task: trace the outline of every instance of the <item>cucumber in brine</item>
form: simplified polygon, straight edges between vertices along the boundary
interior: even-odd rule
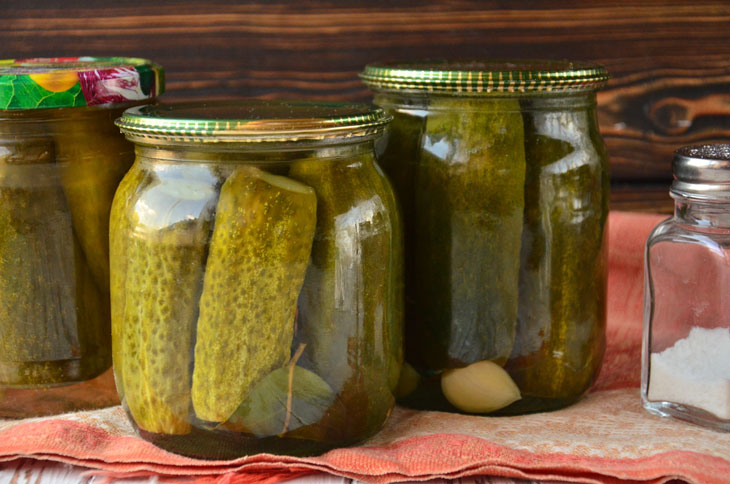
[[[75,381],[84,381],[96,377],[111,367],[112,363],[110,319],[110,303],[108,295],[102,291],[92,273],[81,246],[76,237],[74,237],[75,271],[75,286],[77,317],[79,328],[78,332],[82,357],[79,373],[76,377]]]
[[[396,306],[397,310],[394,319],[397,323],[397,327],[393,329],[393,336],[403,339],[403,325],[407,334],[418,335],[421,331],[420,319],[416,316],[419,312],[414,284],[405,284],[405,280],[410,280],[416,272],[416,264],[415,251],[410,249],[416,244],[415,227],[416,214],[414,189],[415,175],[420,157],[425,119],[425,110],[401,108],[387,110],[393,117],[384,151],[378,159],[378,164],[387,175],[395,190],[397,201],[391,197],[392,213],[399,215],[398,229],[394,232],[398,237],[395,243],[398,251],[397,260],[403,260],[402,264],[397,264],[397,274],[398,284],[402,286],[398,297],[400,300]],[[409,359],[416,360],[420,357],[418,337],[414,336],[398,342],[398,361],[403,361],[404,344]],[[393,391],[397,386],[401,368],[399,364],[394,367],[390,378]]]
[[[117,187],[134,160],[134,146],[125,140],[113,123],[115,111],[101,109],[91,112],[85,109],[63,110],[63,120],[54,124],[54,136],[57,158],[60,168],[61,182],[69,207],[75,232],[92,273],[103,294],[108,298],[109,286],[109,216],[113,198]]]
[[[126,220],[111,227],[112,241],[121,235],[128,238],[123,246],[112,244],[112,259],[123,256],[117,250],[121,248],[126,252],[126,266],[124,308],[121,332],[122,374],[125,402],[137,425],[148,433],[183,434],[190,432],[190,374],[195,326],[207,252],[217,195],[217,178],[204,166],[180,165],[158,166],[148,173],[145,187],[126,215]]]
[[[502,365],[510,355],[515,337],[518,297],[518,278],[524,202],[525,156],[522,118],[518,101],[510,99],[481,99],[434,97],[430,103],[420,162],[416,176],[415,193],[414,233],[410,242],[417,261],[409,281],[415,288],[421,334],[415,336],[420,354],[408,360],[415,364],[432,370],[459,367],[483,360],[492,360]]]
[[[376,162],[371,162],[366,157],[366,178],[371,184],[374,193],[380,197],[389,219],[389,227],[376,243],[382,245],[387,236],[390,243],[388,249],[381,252],[388,253],[384,260],[388,270],[384,279],[385,289],[383,293],[386,297],[383,307],[389,307],[393,310],[388,317],[383,319],[382,328],[384,347],[384,352],[387,365],[386,373],[390,392],[394,395],[403,365],[404,355],[405,295],[404,250],[403,218],[394,192],[390,182]],[[376,281],[379,277],[373,277]]]
[[[53,144],[50,138],[36,137],[22,141],[19,136],[11,132],[0,132],[5,139],[3,152],[0,156],[0,330],[0,382],[11,385],[32,385],[56,383],[64,379],[62,368],[54,368],[54,361],[82,358],[82,352],[79,331],[84,331],[85,321],[79,321],[76,306],[76,264],[71,218],[60,186],[58,167],[55,163]]]
[[[132,222],[127,214],[136,203],[137,198],[144,188],[143,182],[151,183],[152,179],[139,165],[135,163],[119,184],[112,206],[110,214],[110,235],[109,240],[110,252],[110,277],[112,351],[112,357],[115,370],[114,374],[116,385],[120,398],[124,396],[123,369],[123,335],[126,288],[128,245]]]
[[[336,440],[347,441],[378,427],[387,414],[393,402],[390,385],[395,386],[401,360],[399,355],[401,322],[393,319],[401,316],[400,271],[394,266],[400,242],[392,227],[398,223],[392,217],[393,199],[370,155],[359,155],[347,160],[305,159],[292,164],[290,175],[314,188],[317,194],[317,230],[312,248],[312,258],[299,301],[298,340],[306,344],[305,356],[315,370],[343,400],[341,408],[333,410],[332,420],[323,431],[339,433]],[[334,438],[331,434],[319,438]]]
[[[556,406],[561,406],[581,396],[589,387],[596,375],[603,356],[605,322],[606,260],[606,221],[608,210],[608,177],[605,152],[596,152],[604,145],[587,131],[591,125],[588,111],[532,111],[525,113],[525,137],[526,155],[531,162],[528,167],[526,181],[526,201],[520,276],[520,301],[518,335],[508,368],[526,398],[555,400]],[[533,410],[546,409],[539,403]]]
[[[296,303],[309,260],[316,222],[316,195],[310,187],[289,178],[271,174],[251,166],[242,166],[234,171],[222,185],[206,269],[198,319],[192,389],[193,407],[197,418],[211,422],[224,422],[234,413],[253,386],[264,376],[285,364],[290,359],[296,312]]]

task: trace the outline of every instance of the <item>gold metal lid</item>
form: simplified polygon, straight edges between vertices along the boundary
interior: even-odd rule
[[[398,91],[420,91],[472,95],[502,93],[558,92],[566,91],[571,92],[597,90],[604,86],[609,78],[607,71],[601,65],[579,62],[523,59],[507,60],[496,60],[488,60],[400,62],[376,63],[366,66],[360,77],[367,86],[375,90]]]
[[[233,101],[198,102],[141,106],[128,109],[115,123],[131,140],[153,142],[158,141],[200,143],[236,143],[335,140],[356,140],[379,135],[392,118],[381,109],[370,105],[326,102],[265,100],[241,100]]]

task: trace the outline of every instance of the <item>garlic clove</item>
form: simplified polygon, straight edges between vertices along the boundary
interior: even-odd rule
[[[408,362],[404,362],[401,368],[400,374],[397,386],[394,392],[395,398],[403,398],[414,392],[417,388],[421,381],[421,376]]]
[[[441,385],[443,394],[452,405],[463,412],[474,413],[488,413],[505,407],[521,398],[520,390],[510,376],[503,368],[491,361],[483,360],[462,368],[447,370],[442,374]]]

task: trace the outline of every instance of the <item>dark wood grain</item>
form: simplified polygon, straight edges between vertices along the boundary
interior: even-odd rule
[[[610,208],[614,210],[648,212],[670,214],[674,211],[674,203],[669,194],[669,183],[635,183],[624,183],[614,184],[611,189]]]
[[[683,145],[696,143],[729,141],[730,137],[730,57],[714,59],[704,59],[704,67],[648,69],[614,80],[608,89],[599,93],[599,121],[602,133],[611,154],[613,179],[622,181],[633,180],[652,181],[669,180],[671,176],[671,159],[673,151]]]
[[[168,99],[252,97],[279,97],[342,100],[369,100],[369,94],[357,77],[363,65],[374,60],[470,57],[530,57],[597,61],[605,65],[614,78],[599,96],[598,118],[611,155],[613,181],[626,187],[669,182],[671,153],[683,144],[730,139],[730,3],[726,0],[696,1],[665,0],[649,1],[598,0],[587,2],[561,0],[512,2],[467,0],[455,1],[289,1],[251,2],[182,0],[178,1],[131,1],[28,0],[21,3],[8,0],[0,4],[4,27],[0,32],[0,58],[69,55],[132,55],[152,58],[167,68]]]

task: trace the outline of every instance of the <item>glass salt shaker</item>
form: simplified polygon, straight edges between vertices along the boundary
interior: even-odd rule
[[[657,226],[648,238],[645,254],[645,283],[642,382],[642,399],[644,408],[653,414],[673,417],[721,431],[730,431],[730,144],[686,146],[675,152],[673,163],[674,180],[669,193],[675,201],[675,215]]]

